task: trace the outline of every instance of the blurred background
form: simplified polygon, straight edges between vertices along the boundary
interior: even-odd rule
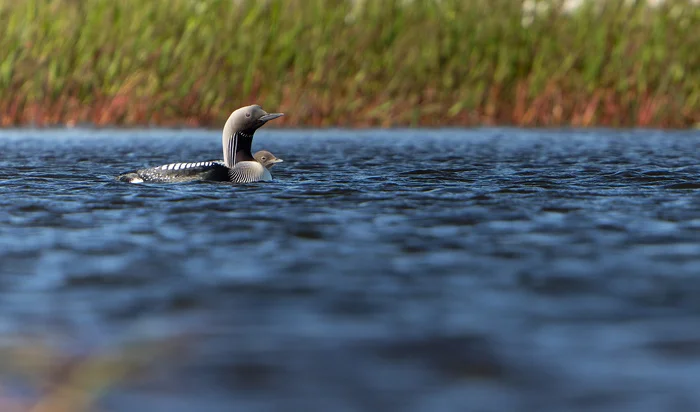
[[[232,109],[252,102],[296,113],[282,121],[295,126],[414,126],[418,125],[623,126],[686,127],[700,123],[700,11],[697,0],[493,0],[264,0],[179,0],[142,2],[138,0],[7,0],[0,2],[0,126],[60,124],[220,126]]]
[[[700,138],[700,0],[0,0],[0,412],[185,411],[568,411],[700,411],[700,299]],[[268,149],[285,161],[273,170],[275,181],[265,185],[126,185],[113,177],[128,170],[178,161],[205,161],[221,155],[220,129],[232,110],[252,103],[286,115],[256,132],[254,149]]]

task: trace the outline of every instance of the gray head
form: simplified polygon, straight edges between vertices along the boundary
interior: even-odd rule
[[[268,113],[257,104],[255,105],[245,106],[234,111],[230,116],[227,122],[232,128],[234,132],[239,131],[249,135],[254,133],[259,128],[269,121],[277,118],[283,116],[283,113]]]
[[[277,163],[283,162],[283,159],[277,158],[270,152],[266,150],[262,150],[255,153],[254,156],[255,160],[256,160],[268,169],[270,169]]]
[[[224,161],[227,167],[232,168],[238,161],[254,161],[251,151],[252,142],[255,131],[269,121],[277,118],[283,116],[283,113],[268,113],[262,109],[259,105],[252,105],[237,109],[230,115],[224,126],[222,136],[222,142]]]

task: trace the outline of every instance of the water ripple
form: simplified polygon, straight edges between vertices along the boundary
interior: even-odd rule
[[[67,357],[66,347],[99,350],[131,348],[134,341],[182,342],[181,350],[160,363],[144,363],[141,380],[111,389],[104,403],[108,410],[306,410],[461,410],[466,403],[479,410],[629,410],[648,411],[700,404],[695,386],[700,364],[696,350],[700,261],[700,135],[696,132],[533,130],[272,131],[263,129],[256,136],[255,149],[267,148],[286,161],[272,169],[275,182],[240,186],[207,183],[130,185],[114,181],[114,175],[141,166],[216,158],[220,139],[218,131],[129,130],[125,131],[8,130],[0,133],[0,291],[1,335],[22,340],[1,348],[26,347],[28,337],[39,338]],[[16,371],[0,366],[0,383],[14,384]]]

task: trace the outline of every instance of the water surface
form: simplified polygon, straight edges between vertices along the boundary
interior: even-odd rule
[[[285,161],[272,169],[275,182],[235,186],[220,183],[128,184],[113,180],[118,173],[175,161],[203,161],[221,157],[220,132],[196,130],[8,130],[0,132],[0,299],[0,381],[15,397],[39,397],[33,379],[45,372],[35,354],[22,363],[16,351],[38,345],[51,348],[59,363],[102,356],[139,365],[138,372],[108,386],[99,410],[228,411],[387,411],[695,410],[700,406],[700,297],[700,132],[533,130],[503,129],[363,131],[283,131],[260,129],[253,150],[268,149]]]

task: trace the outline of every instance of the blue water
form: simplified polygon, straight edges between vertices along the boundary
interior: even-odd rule
[[[42,396],[43,380],[63,382],[65,373],[90,358],[136,368],[126,376],[109,380],[97,406],[102,411],[241,411],[620,411],[697,410],[700,404],[700,132],[533,130],[505,129],[361,131],[260,129],[253,150],[268,149],[285,161],[272,169],[274,182],[239,186],[219,183],[130,184],[114,181],[120,172],[177,161],[202,161],[222,157],[218,130],[0,130],[0,389],[22,402]]]

